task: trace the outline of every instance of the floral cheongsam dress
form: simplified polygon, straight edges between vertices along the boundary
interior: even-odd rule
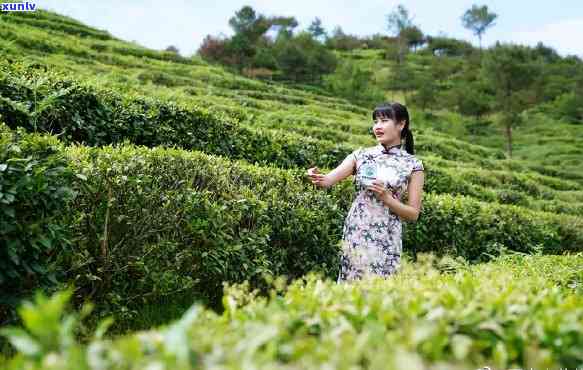
[[[355,178],[356,197],[353,202],[344,223],[342,241],[342,252],[340,262],[340,270],[337,282],[360,279],[367,275],[373,275],[388,276],[395,273],[399,269],[402,249],[402,228],[401,219],[378,199],[374,192],[367,190],[367,180],[374,178],[381,180],[394,196],[400,200],[408,185],[412,172],[424,170],[422,161],[405,151],[400,144],[392,146],[387,149],[379,143],[377,146],[359,149],[350,154],[356,161]]]

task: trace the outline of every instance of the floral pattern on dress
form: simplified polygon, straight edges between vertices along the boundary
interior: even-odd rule
[[[380,144],[373,147],[357,149],[349,155],[357,162],[353,173],[356,196],[344,222],[340,263],[340,270],[337,282],[361,279],[370,275],[390,276],[399,270],[402,250],[402,226],[401,219],[392,211],[371,191],[367,190],[366,178],[363,173],[363,169],[374,165],[377,170],[376,177],[384,182],[386,188],[390,190],[395,198],[400,200],[407,189],[410,177],[413,172],[425,170],[422,161],[405,151],[400,144],[386,148]]]

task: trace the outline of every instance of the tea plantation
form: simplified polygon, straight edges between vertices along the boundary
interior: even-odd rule
[[[445,109],[430,114],[411,108],[416,155],[425,163],[425,181],[422,212],[417,222],[404,223],[404,261],[400,272],[390,279],[374,279],[347,284],[336,284],[343,222],[355,193],[349,179],[329,189],[316,189],[305,176],[307,167],[318,166],[326,173],[357,148],[377,145],[370,133],[372,107],[360,106],[320,88],[245,78],[201,59],[147,49],[53,12],[40,10],[33,13],[0,13],[0,240],[0,366],[9,369],[245,369],[362,368],[379,369],[568,368],[583,367],[583,179],[581,149],[583,126],[562,122],[542,111],[529,112],[533,124],[515,130],[516,155],[508,159],[498,132],[491,128],[476,136],[468,135],[461,116]],[[355,58],[367,68],[392,68],[369,49],[339,54],[340,58]],[[424,65],[423,56],[412,58],[412,65]]]

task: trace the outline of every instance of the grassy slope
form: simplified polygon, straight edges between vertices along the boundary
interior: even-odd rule
[[[197,58],[184,58],[168,53],[152,51],[134,44],[115,39],[105,32],[96,30],[59,15],[44,11],[31,14],[14,14],[0,16],[0,34],[7,42],[0,45],[0,50],[11,57],[48,65],[55,70],[65,70],[73,76],[99,88],[110,88],[129,94],[151,96],[226,112],[238,117],[247,128],[260,127],[277,132],[281,130],[301,136],[311,136],[324,142],[342,142],[354,147],[375,145],[369,133],[369,107],[358,107],[342,99],[280,84],[253,80],[234,75],[217,66],[210,65]],[[579,214],[579,203],[583,196],[583,177],[572,169],[579,165],[576,159],[577,150],[556,143],[567,135],[573,144],[578,133],[569,126],[564,126],[563,134],[541,129],[545,122],[527,127],[529,135],[516,134],[516,156],[527,160],[501,160],[504,156],[500,146],[500,136],[495,132],[479,137],[469,136],[459,115],[446,111],[437,112],[435,117],[427,118],[419,112],[413,112],[418,157],[424,160],[428,169],[435,168],[438,176],[448,173],[450,177],[460,176],[484,193],[479,199],[490,201],[499,196],[489,193],[488,187],[512,186],[512,181],[504,180],[518,176],[529,176],[540,185],[537,190],[518,194],[529,201],[525,204],[535,209],[551,211],[565,210],[569,213]],[[342,56],[355,58],[367,68],[390,72],[390,63],[381,60],[377,50],[365,50]],[[411,61],[416,69],[427,63],[421,56],[414,56]],[[539,142],[544,134],[543,150],[531,151],[533,141]],[[566,177],[571,179],[559,186],[547,187],[560,181]],[[559,205],[549,206],[544,199],[555,199]],[[475,177],[476,168],[482,168],[479,181]],[[464,194],[475,196],[474,192],[460,191]],[[490,183],[486,178],[498,179]]]

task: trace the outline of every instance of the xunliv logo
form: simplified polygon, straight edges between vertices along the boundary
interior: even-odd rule
[[[15,11],[35,11],[36,9],[36,4],[27,2],[25,3],[0,3],[1,9],[3,11],[8,11],[6,12]]]

